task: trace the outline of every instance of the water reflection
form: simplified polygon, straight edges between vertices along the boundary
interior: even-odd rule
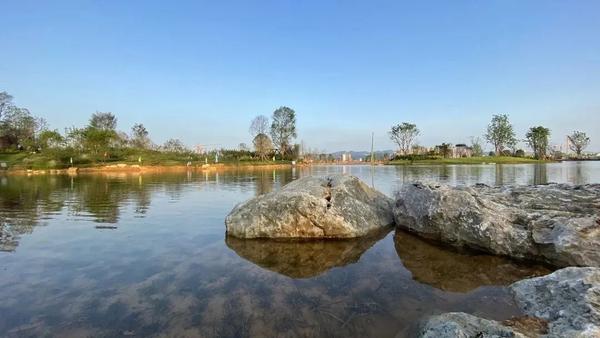
[[[426,315],[439,312],[460,311],[500,320],[519,314],[505,285],[518,276],[539,273],[505,261],[455,253],[400,234],[356,243],[323,243],[288,245],[238,242],[225,238],[223,218],[238,203],[254,196],[276,190],[297,177],[345,172],[355,175],[389,195],[406,181],[426,179],[437,180],[453,185],[496,184],[496,166],[348,166],[300,167],[295,170],[264,170],[151,174],[127,174],[60,176],[0,176],[0,248],[9,252],[0,252],[0,337],[163,336],[233,337],[240,336],[330,336],[391,337]],[[582,183],[600,181],[600,163],[556,163],[537,168],[533,165],[503,166],[501,176],[505,184],[529,184],[546,181]],[[97,229],[97,225],[117,228],[113,230]]]
[[[399,230],[395,232],[394,240],[395,248],[403,264],[411,273],[414,280],[445,291],[458,292],[468,292],[483,286],[504,286],[525,278],[543,275],[551,271],[547,268],[539,265],[523,264],[501,257],[471,252],[458,252],[450,248],[445,248],[423,240],[411,234]]]
[[[261,239],[257,240],[248,240],[227,236],[225,240],[228,247],[235,251],[239,256],[261,267],[292,278],[307,278],[317,276],[335,267],[342,267],[357,262],[363,253],[371,247],[378,241],[386,236],[393,229],[389,228],[365,238],[345,240],[299,241],[281,241]]]

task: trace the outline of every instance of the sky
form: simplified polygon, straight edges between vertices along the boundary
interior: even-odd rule
[[[376,149],[394,149],[387,132],[394,123],[413,122],[422,130],[417,142],[425,147],[441,143],[469,143],[470,136],[482,136],[493,114],[508,114],[519,139],[523,139],[528,127],[542,125],[551,129],[551,144],[564,143],[565,135],[577,129],[586,132],[592,139],[590,150],[600,151],[600,1],[313,1],[73,1],[1,0],[0,89],[14,95],[14,103],[47,120],[53,129],[85,125],[94,111],[112,112],[118,117],[118,128],[128,132],[134,123],[143,122],[156,144],[177,137],[190,147],[199,144],[230,148],[252,141],[248,129],[251,119],[260,114],[268,116],[279,106],[288,106],[296,110],[298,139],[308,147],[328,151],[370,149],[373,131]]]

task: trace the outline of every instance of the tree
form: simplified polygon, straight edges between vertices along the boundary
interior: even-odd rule
[[[389,133],[391,140],[395,142],[398,146],[401,153],[405,155],[408,154],[412,144],[415,139],[420,133],[419,129],[414,124],[403,122],[404,123],[393,126],[392,127]]]
[[[151,142],[148,136],[149,134],[147,130],[143,124],[139,123],[133,125],[131,135],[131,142],[135,148],[145,149],[148,148]]]
[[[176,139],[170,139],[166,141],[162,147],[165,151],[169,152],[182,153],[187,151],[186,147],[183,144],[180,140]]]
[[[273,148],[273,144],[270,138],[266,134],[263,133],[257,134],[253,140],[254,149],[261,160],[265,160],[270,152],[271,152]]]
[[[64,141],[64,137],[56,130],[44,130],[39,134],[38,138],[38,142],[39,146],[43,149],[52,148],[56,148],[60,146]]]
[[[513,128],[509,121],[507,114],[501,114],[499,115],[494,115],[491,122],[487,128],[487,132],[485,136],[487,141],[493,145],[496,153],[496,155],[500,156],[505,147],[513,147],[516,143],[515,132],[514,134]]]
[[[253,138],[260,134],[266,134],[269,130],[269,118],[263,115],[259,115],[254,118],[251,122],[251,124],[249,130],[249,131]]]
[[[117,119],[112,113],[108,112],[97,112],[92,115],[89,124],[89,126],[96,129],[107,130],[115,130],[117,125]]]
[[[528,145],[532,148],[536,158],[542,160],[546,159],[550,133],[549,129],[542,126],[535,127],[531,127],[526,134],[526,141]]]
[[[88,127],[82,131],[82,134],[84,142],[84,147],[91,150],[95,153],[98,153],[102,151],[107,150],[111,144],[111,142],[117,138],[117,134],[114,130],[110,130]]]
[[[478,157],[483,155],[483,151],[482,142],[481,138],[477,136],[478,137],[471,137],[471,144],[472,152],[472,156]]]
[[[272,119],[271,130],[272,141],[278,148],[282,158],[284,157],[286,153],[291,140],[297,136],[295,122],[296,124],[295,112],[293,109],[283,106],[274,111]]]
[[[567,136],[567,137],[569,141],[569,148],[573,151],[575,151],[578,157],[579,157],[584,149],[588,146],[590,142],[590,138],[586,135],[586,133],[579,131],[574,131],[571,135]]]
[[[45,120],[35,117],[26,109],[10,105],[5,111],[2,119],[0,122],[0,136],[2,136],[8,140],[10,144],[17,144],[25,147],[29,147],[34,145],[36,135],[46,126]]]
[[[447,143],[442,143],[439,147],[438,145],[440,154],[445,158],[446,158],[450,157],[451,153],[451,145]]]
[[[11,105],[12,107],[12,99],[14,98],[5,91],[1,92],[0,93],[0,120],[4,114],[9,108]]]

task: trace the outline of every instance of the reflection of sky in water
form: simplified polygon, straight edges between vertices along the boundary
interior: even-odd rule
[[[402,183],[417,179],[437,179],[454,184],[488,183],[495,184],[599,181],[599,163],[588,162],[584,164],[560,163],[540,167],[535,165],[503,166],[500,173],[497,166],[399,167],[375,167],[373,177],[368,166],[299,168],[295,170],[147,175],[0,177],[0,285],[0,336],[108,336],[123,335],[238,336],[247,334],[263,336],[393,336],[427,314],[449,311],[464,311],[498,319],[506,318],[516,311],[503,285],[543,270],[493,257],[451,252],[402,233],[381,234],[382,239],[356,243],[274,245],[225,241],[223,219],[234,205],[257,194],[277,189],[298,176],[346,171],[390,194]],[[106,225],[117,226],[115,230],[95,228]]]

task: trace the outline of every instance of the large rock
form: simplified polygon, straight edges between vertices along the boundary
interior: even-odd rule
[[[526,316],[500,322],[484,319],[463,313],[448,313],[430,317],[423,322],[417,336],[422,337],[519,337],[523,335],[532,337],[565,338],[572,337],[585,338],[600,337],[600,268],[586,267],[568,267],[545,276],[527,279],[514,283],[510,287],[517,305]]]
[[[404,185],[397,194],[394,215],[397,226],[426,237],[445,242],[452,245],[469,247],[497,254],[518,258],[542,261],[559,267],[570,266],[600,266],[600,185],[596,184],[575,186],[562,184],[553,184],[540,186],[490,187],[483,185],[454,188],[445,185],[416,183]]]
[[[600,268],[582,268],[572,267],[559,270],[549,275],[520,281],[515,283],[510,287],[519,306],[526,314],[548,321],[548,337],[600,337]]]
[[[447,313],[431,317],[426,321],[422,325],[418,331],[417,336],[423,338],[493,338],[507,337],[523,338],[528,337],[521,333],[496,321],[481,318],[468,314],[467,313]]]
[[[225,220],[228,235],[243,238],[349,238],[360,237],[393,224],[393,200],[363,183],[356,177],[345,175],[336,175],[325,177],[305,177],[289,183],[280,190],[259,196],[235,207]]]

